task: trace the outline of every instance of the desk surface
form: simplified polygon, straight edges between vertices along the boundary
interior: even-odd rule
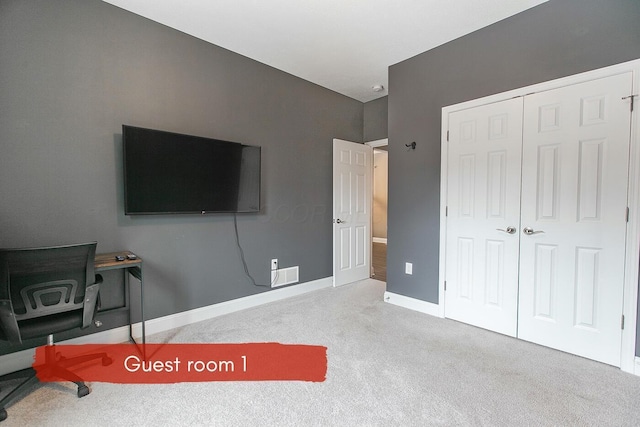
[[[100,254],[96,254],[94,267],[96,271],[113,269],[122,268],[126,268],[138,266],[142,265],[142,261],[139,257],[133,260],[126,259],[123,261],[118,261],[115,259],[116,255],[120,255],[125,257],[129,254],[133,253],[129,251],[122,251],[120,252],[104,253]]]

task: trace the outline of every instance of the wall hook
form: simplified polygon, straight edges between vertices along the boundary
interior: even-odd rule
[[[405,144],[405,146],[411,149],[415,150],[416,146],[416,142],[415,141],[409,144]]]

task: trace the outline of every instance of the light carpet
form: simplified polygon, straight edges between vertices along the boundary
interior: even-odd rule
[[[452,321],[434,317],[383,303],[385,284],[374,279],[338,288],[326,289],[216,318],[150,337],[150,342],[193,343],[225,343],[270,342],[322,345],[328,347],[328,373],[325,382],[221,382],[133,385],[91,383],[92,394],[80,399],[75,396],[75,386],[59,383],[45,385],[8,408],[9,417],[1,426],[162,426],[166,425],[217,426],[513,426],[640,426],[640,378],[623,372],[616,368]]]

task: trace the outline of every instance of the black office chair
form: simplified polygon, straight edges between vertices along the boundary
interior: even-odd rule
[[[47,336],[47,346],[45,350],[45,363],[37,369],[48,376],[75,382],[78,397],[86,396],[90,391],[81,378],[66,368],[95,359],[102,359],[103,366],[112,363],[106,353],[94,354],[71,358],[65,358],[56,353],[52,335],[77,328],[87,328],[93,323],[98,300],[98,292],[102,278],[94,273],[94,261],[97,242],[83,244],[52,247],[16,249],[0,249],[0,339],[15,344],[21,344],[23,340]],[[0,377],[0,381],[24,378],[23,382],[0,401],[0,421],[7,418],[6,405],[29,392],[33,385],[38,383],[35,369],[29,368]]]

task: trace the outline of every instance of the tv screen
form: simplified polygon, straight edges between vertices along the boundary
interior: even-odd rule
[[[260,147],[220,140],[123,125],[124,168],[125,182],[125,215],[146,214],[256,212],[260,211],[260,165],[261,151]]]

